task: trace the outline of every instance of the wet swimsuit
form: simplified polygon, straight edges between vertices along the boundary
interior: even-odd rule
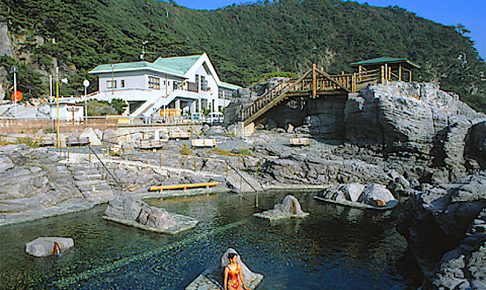
[[[228,273],[229,277],[228,281],[228,285],[234,289],[238,289],[238,288],[240,285],[238,277],[239,277],[239,268],[237,267],[235,271],[232,271],[228,264],[227,269],[228,267]]]

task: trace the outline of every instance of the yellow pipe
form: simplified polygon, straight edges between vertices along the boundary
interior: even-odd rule
[[[210,182],[208,183],[203,183],[189,184],[169,185],[157,186],[153,186],[149,188],[150,191],[154,191],[173,190],[177,190],[184,189],[184,190],[192,188],[211,187],[212,187],[216,186],[220,184],[220,182]]]

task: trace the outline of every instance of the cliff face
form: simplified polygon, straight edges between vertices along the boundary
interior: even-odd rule
[[[468,289],[484,289],[486,285],[486,234],[486,170],[477,173],[458,180],[452,183],[438,185],[412,196],[399,221],[399,228],[401,233],[406,236],[419,264],[422,268],[426,277],[424,284],[425,288]],[[437,245],[448,245],[442,248]],[[433,252],[437,252],[434,256]]]
[[[362,91],[356,96],[351,96],[347,101],[344,114],[345,132],[346,142],[359,145],[368,144],[383,144],[391,151],[406,151],[430,156],[432,167],[441,167],[448,171],[449,181],[465,175],[467,169],[479,168],[483,164],[484,136],[481,129],[486,119],[486,115],[476,112],[467,105],[459,100],[458,96],[441,90],[436,85],[428,84],[396,83],[389,85],[376,85]]]

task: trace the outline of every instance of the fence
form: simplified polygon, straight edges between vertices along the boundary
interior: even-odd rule
[[[47,133],[54,133],[56,130],[56,121],[47,119],[0,119],[0,134],[34,134],[41,130]],[[96,118],[89,118],[88,124],[90,128],[102,130],[111,129],[116,129],[118,121],[116,119]],[[62,133],[81,132],[87,128],[84,122],[60,121],[59,126],[61,134]]]

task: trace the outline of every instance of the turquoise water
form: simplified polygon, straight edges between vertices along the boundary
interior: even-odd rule
[[[283,198],[286,194],[267,194],[240,196],[230,194],[152,202],[173,212],[194,217],[201,221],[196,228],[176,236],[167,236],[131,228],[101,219],[106,206],[100,206],[91,210],[12,226],[0,227],[0,289],[27,288],[134,289],[182,289],[206,268],[219,260],[222,253],[229,247],[235,248],[241,255],[243,260],[253,271],[262,273],[265,277],[259,289],[400,289],[417,286],[421,279],[407,250],[405,241],[394,229],[395,214],[352,209],[323,203],[312,199],[312,194],[296,194],[304,210],[312,214],[305,219],[272,223],[252,217],[253,213],[271,208]],[[40,236],[69,236],[75,239],[75,247],[60,257],[37,258],[31,257],[24,252],[24,244]]]

